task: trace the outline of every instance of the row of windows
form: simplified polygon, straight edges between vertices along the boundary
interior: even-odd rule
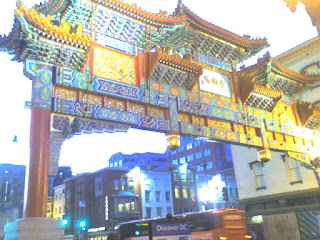
[[[297,183],[301,183],[302,181],[299,165],[299,162],[296,160],[285,156],[284,160],[289,174],[290,182],[292,184]],[[256,161],[251,163],[250,162],[250,166],[253,171],[255,181],[255,185],[257,190],[266,188],[266,186],[263,169],[263,163],[259,162],[260,161]]]
[[[55,194],[55,201],[59,200],[57,199],[61,200],[62,198],[62,194],[64,193],[58,193],[60,194]]]
[[[174,171],[173,172],[173,181],[179,181],[181,180],[183,182],[194,182],[194,176],[192,171],[188,170],[187,172],[183,171],[180,171],[176,170]],[[180,180],[179,178],[180,175]]]
[[[109,167],[113,167],[118,168],[116,167],[122,168],[123,164],[123,160],[118,160],[120,161],[116,161],[113,163],[111,163],[110,162]]]
[[[149,190],[145,190],[145,201],[151,201],[151,191]],[[162,197],[161,197],[162,195],[160,191],[155,191],[155,200],[158,202],[160,202]],[[165,191],[164,195],[165,197],[165,201],[170,201],[171,197],[170,196],[170,191]]]
[[[172,213],[172,207],[166,207],[166,213],[164,214],[162,213],[163,209],[162,207],[156,207],[156,217],[160,217],[164,216],[169,213],[173,214]],[[146,218],[150,218],[154,217],[152,215],[152,207],[147,207],[146,210]]]
[[[174,187],[175,198],[182,198],[187,199],[191,198],[190,199],[195,197],[195,192],[194,188],[190,188],[184,187],[181,188],[176,186],[177,187]]]

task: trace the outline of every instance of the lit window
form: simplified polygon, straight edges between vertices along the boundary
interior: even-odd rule
[[[123,190],[127,190],[127,179],[125,178],[122,180],[122,184],[121,189]]]
[[[110,162],[109,167],[113,167],[114,165],[115,164],[111,163]]]
[[[184,164],[185,162],[185,157],[181,157],[180,160],[180,164]]]
[[[194,198],[195,197],[195,193],[193,188],[191,188],[189,189],[190,193],[190,198]]]
[[[132,211],[135,211],[135,202],[131,202],[131,207]]]
[[[130,212],[130,203],[125,203],[125,210],[126,212]]]
[[[260,161],[257,161],[250,163],[250,166],[253,171],[255,180],[255,185],[257,190],[264,189],[266,189],[264,177],[263,170],[263,163],[259,162]]]
[[[192,143],[188,143],[186,147],[186,150],[192,149]]]
[[[115,186],[115,190],[119,190],[120,184],[120,182],[117,178],[114,182]]]
[[[119,161],[119,167],[122,168],[122,162],[124,161],[120,160]]]
[[[289,157],[285,157],[284,160],[285,160],[289,175],[291,185],[292,184],[297,183],[301,183],[302,181],[299,165],[299,163],[298,161],[294,159]]]
[[[187,189],[185,188],[183,188],[182,191],[183,194],[183,198],[187,199],[188,197]]]
[[[174,165],[178,165],[178,161],[179,160],[175,159],[173,160],[172,161],[173,166]]]
[[[180,198],[180,194],[179,187],[175,187],[174,189],[175,193],[175,198]]]
[[[118,162],[114,162],[114,167],[116,168],[118,166]]]
[[[157,207],[157,217],[161,217],[162,215],[162,207]]]
[[[199,164],[198,166],[197,164],[197,171],[203,171],[204,169],[204,165],[203,164]]]

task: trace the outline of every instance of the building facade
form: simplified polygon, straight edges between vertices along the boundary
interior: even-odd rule
[[[162,172],[160,171],[145,170],[141,171],[140,182],[141,194],[142,218],[148,218],[165,217],[169,213],[173,214],[173,199],[172,188],[171,173],[168,171]]]
[[[53,218],[56,219],[62,219],[65,214],[65,185],[64,183],[54,187],[53,204]]]
[[[172,176],[175,208],[174,213],[178,214],[186,212],[233,206],[237,206],[237,192],[230,145],[217,142],[210,142],[203,140],[186,137],[181,137],[181,144],[180,148],[174,151],[167,150],[167,161],[172,167]],[[229,199],[223,199],[222,193],[223,188],[228,188],[228,195]]]
[[[152,153],[146,152],[148,153],[136,153],[129,155],[121,153],[117,153],[112,155],[109,160],[109,167],[119,168],[132,169],[138,166],[142,169],[145,170],[156,169],[154,168],[160,167],[166,164],[167,163],[166,156],[165,154],[156,153]]]
[[[6,223],[14,221],[22,217],[24,195],[25,177],[25,173],[26,167],[22,165],[6,164],[0,164],[0,240],[4,235],[3,230]]]
[[[93,173],[84,173],[65,180],[66,191],[65,202],[66,207],[65,216],[70,219],[70,223],[68,227],[66,227],[66,234],[73,234],[77,236],[81,233],[77,225],[81,220],[85,220],[87,223],[87,232],[89,240],[97,236],[105,236],[110,232],[115,231],[115,226],[120,222],[141,218],[140,211],[140,204],[137,189],[131,187],[131,179],[126,176],[129,170],[116,168],[105,168]],[[90,229],[101,229],[98,231],[94,231]]]

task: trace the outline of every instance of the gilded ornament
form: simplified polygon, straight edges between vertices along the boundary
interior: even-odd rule
[[[207,96],[202,96],[202,101],[207,104],[210,104],[211,103],[211,99]]]

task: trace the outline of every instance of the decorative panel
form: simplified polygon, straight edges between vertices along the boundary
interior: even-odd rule
[[[123,101],[118,99],[114,99],[109,97],[105,97],[104,100],[104,107],[117,110],[122,111],[126,110],[125,109],[125,101]]]
[[[147,115],[154,117],[165,119],[165,110],[160,108],[153,107],[149,107],[149,114]]]
[[[274,133],[276,141],[284,142],[284,138],[283,134],[278,133]]]
[[[225,130],[232,131],[231,123],[217,120],[212,119],[208,119],[208,127],[219,129],[223,129]]]
[[[195,125],[200,125],[204,126],[206,125],[205,122],[205,118],[201,117],[199,117],[192,115],[192,123]]]
[[[234,130],[234,131],[240,133],[245,134],[245,130],[243,125],[233,123],[235,124],[233,124]]]
[[[180,122],[187,123],[191,123],[190,116],[189,114],[179,113],[179,118]]]
[[[146,106],[141,104],[129,103],[128,106],[128,112],[133,113],[145,115],[146,110]]]
[[[279,101],[277,105],[275,107],[273,111],[274,119],[278,121],[279,122],[292,125],[296,125],[296,122],[294,113],[292,105],[284,102],[283,101]]]
[[[108,49],[97,46],[94,47],[93,71],[93,75],[99,77],[131,85],[137,85],[136,73],[135,64],[135,58],[131,56],[124,54],[119,53]]]
[[[249,135],[256,136],[256,129],[252,127],[246,126],[246,131],[248,136]]]
[[[207,69],[203,69],[203,74],[200,76],[199,81],[200,90],[203,91],[215,94],[226,97],[231,98],[231,93],[229,79],[227,75],[221,74]]]

